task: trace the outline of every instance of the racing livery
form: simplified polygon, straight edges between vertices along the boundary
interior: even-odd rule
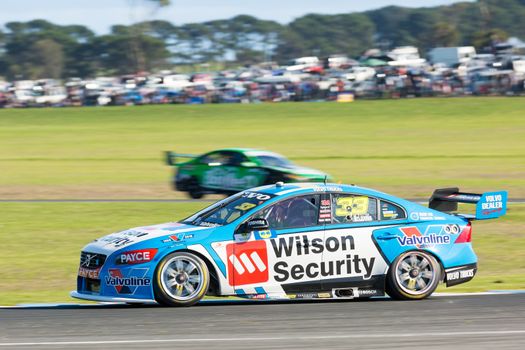
[[[70,294],[77,298],[99,301],[116,301],[132,303],[156,302],[172,306],[187,306],[198,302],[204,295],[237,296],[255,299],[354,298],[378,296],[387,294],[396,299],[424,299],[434,292],[439,282],[451,286],[471,280],[477,271],[477,259],[471,244],[472,232],[471,221],[500,217],[506,213],[507,192],[503,191],[480,194],[462,193],[456,188],[441,189],[434,192],[427,207],[380,192],[356,186],[319,183],[303,183],[289,184],[277,183],[240,192],[216,203],[179,222],[133,228],[97,239],[84,247],[81,256],[76,290]],[[476,215],[456,214],[458,202],[476,204]]]
[[[206,193],[232,194],[250,188],[267,184],[272,184],[279,181],[289,182],[323,182],[330,176],[318,170],[297,166],[281,155],[271,152],[259,150],[242,148],[229,148],[212,151],[199,156],[166,152],[166,161],[168,165],[177,167],[176,173],[173,179],[174,189],[187,192],[193,198],[200,198]],[[186,161],[178,162],[178,158],[190,158]]]

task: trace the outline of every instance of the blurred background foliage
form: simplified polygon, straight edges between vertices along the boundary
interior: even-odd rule
[[[403,45],[415,45],[423,52],[437,46],[474,45],[480,51],[496,40],[504,40],[510,36],[525,37],[525,27],[522,20],[525,16],[525,0],[479,0],[474,2],[461,2],[446,6],[422,8],[410,8],[391,6],[366,12],[331,15],[309,14],[283,25],[274,21],[262,20],[251,16],[241,15],[228,19],[179,25],[163,20],[142,21],[131,25],[114,25],[109,33],[99,34],[82,25],[58,25],[39,19],[26,22],[9,22],[0,31],[0,75],[10,79],[26,79],[76,77],[84,78],[99,75],[128,74],[189,65],[194,69],[207,65],[219,64],[226,67],[244,65],[265,61],[283,62],[294,57],[315,55],[324,56],[335,54],[360,55],[363,48],[375,47],[385,49]],[[146,0],[151,6],[150,18],[164,7],[170,4],[170,0]]]

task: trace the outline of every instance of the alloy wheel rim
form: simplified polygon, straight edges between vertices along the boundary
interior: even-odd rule
[[[176,300],[185,301],[193,298],[198,295],[202,287],[203,281],[202,274],[202,269],[197,261],[187,257],[173,257],[164,264],[161,273],[161,283],[164,290],[170,297]]]
[[[433,262],[425,255],[417,252],[413,252],[407,254],[400,259],[396,267],[396,273],[395,275],[397,283],[404,292],[413,295],[419,295],[427,293],[433,286],[436,278],[437,278]]]

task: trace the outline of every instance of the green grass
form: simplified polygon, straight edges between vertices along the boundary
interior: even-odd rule
[[[236,146],[262,148],[280,152],[298,163],[327,171],[338,181],[372,187],[403,197],[428,197],[434,188],[454,186],[473,192],[507,189],[512,198],[525,198],[525,98],[462,98],[458,99],[424,99],[385,101],[359,101],[348,104],[324,103],[291,103],[248,105],[166,106],[0,110],[0,199],[53,198],[174,198],[183,196],[169,189],[171,170],[162,163],[162,150],[173,150],[186,153],[198,153],[222,147]],[[204,205],[191,203],[0,203],[0,305],[30,302],[69,301],[67,293],[74,288],[80,248],[93,239],[116,230],[183,217]],[[471,291],[525,288],[524,224],[525,205],[512,205],[506,218],[474,223],[474,245],[480,259],[479,275],[470,283],[449,289],[449,291]]]
[[[390,101],[359,101],[348,104],[324,103],[291,103],[248,105],[160,106],[97,108],[0,110],[0,196],[4,198],[69,198],[73,197],[170,198],[176,196],[168,188],[170,169],[163,165],[161,152],[168,149],[188,153],[198,153],[222,147],[235,146],[262,148],[279,152],[302,164],[328,171],[337,181],[355,183],[408,197],[426,197],[436,187],[457,185],[475,191],[504,188],[510,190],[510,197],[525,197],[525,98],[463,98],[459,99],[422,99]]]

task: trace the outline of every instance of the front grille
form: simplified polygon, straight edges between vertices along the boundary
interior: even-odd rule
[[[80,268],[94,269],[101,268],[104,263],[106,259],[106,255],[94,253],[86,252],[82,251],[84,252],[81,252],[80,263]]]
[[[94,293],[100,293],[100,280],[98,280],[86,279],[85,283],[85,290]]]

